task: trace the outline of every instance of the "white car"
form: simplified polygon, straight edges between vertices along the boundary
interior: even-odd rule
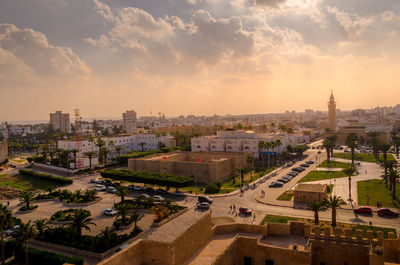
[[[161,196],[159,195],[154,195],[153,198],[156,202],[162,202],[166,200]]]
[[[147,194],[143,193],[144,194],[139,195],[145,198],[149,198],[151,197]]]
[[[103,185],[97,184],[99,185],[95,185],[94,188],[96,191],[106,191],[106,187]]]
[[[116,211],[110,208],[106,208],[108,209],[103,210],[103,214],[109,216],[114,216],[118,213]]]
[[[185,196],[184,192],[182,191],[177,190],[172,193],[172,194],[176,196]]]
[[[17,226],[14,226],[9,229],[5,231],[6,236],[11,236],[17,232],[20,226],[19,225],[15,225]]]

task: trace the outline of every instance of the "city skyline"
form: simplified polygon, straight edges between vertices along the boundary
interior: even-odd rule
[[[87,0],[78,2],[35,0],[35,4],[26,9],[26,2],[5,0],[0,5],[0,53],[3,59],[0,63],[0,120],[41,120],[51,111],[59,109],[69,112],[78,107],[87,117],[104,116],[119,116],[124,110],[133,108],[139,113],[148,113],[152,110],[164,112],[169,116],[193,114],[199,115],[283,112],[287,109],[301,111],[307,108],[325,110],[327,96],[333,88],[340,109],[369,108],[373,106],[396,105],[399,101],[396,78],[400,70],[397,46],[399,42],[400,8],[396,1],[328,1],[291,0],[271,1],[206,1],[184,0],[158,4],[140,0],[128,3],[124,1]]]

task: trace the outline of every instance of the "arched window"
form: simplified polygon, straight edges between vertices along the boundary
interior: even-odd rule
[[[232,150],[232,146],[228,146],[227,148],[228,150]]]

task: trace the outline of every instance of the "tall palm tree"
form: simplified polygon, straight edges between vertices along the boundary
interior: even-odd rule
[[[400,178],[400,172],[398,168],[396,167],[390,167],[389,170],[388,177],[390,181],[392,184],[392,200],[394,201],[396,198],[396,185],[398,181]]]
[[[335,134],[332,135],[327,137],[330,141],[331,143],[330,153],[331,151],[331,156],[333,156],[333,152],[335,145],[336,147],[337,135]]]
[[[261,140],[258,142],[259,153],[259,157],[263,160],[264,163],[265,161],[264,157],[265,158],[262,154],[262,151],[265,147],[265,141]]]
[[[281,140],[279,139],[278,138],[275,142],[277,149],[277,153],[279,153],[279,149],[282,144]]]
[[[326,137],[323,141],[323,146],[326,150],[327,158],[327,162],[330,163],[331,151],[332,145],[333,145],[331,141],[327,138]]]
[[[351,149],[351,156],[352,164],[354,167],[354,158],[355,148],[359,147],[358,146],[358,138],[357,134],[353,133],[349,133],[347,137],[345,142],[347,146]]]
[[[314,213],[314,217],[315,225],[318,225],[319,223],[319,211],[321,211],[326,210],[327,206],[323,203],[325,202],[309,202],[307,206],[308,210],[313,211]]]
[[[0,203],[0,230],[1,246],[2,264],[5,264],[5,248],[4,231],[11,225],[12,221],[12,213],[10,209],[7,206]]]
[[[373,154],[377,162],[379,159],[379,148],[380,142],[378,138],[378,133],[373,131],[367,133],[369,145],[371,146],[373,150]]]
[[[90,229],[89,225],[96,225],[96,224],[92,222],[92,218],[90,218],[90,213],[87,212],[82,209],[78,209],[73,216],[71,223],[65,224],[63,225],[69,227],[73,230],[75,230],[78,242],[81,242],[82,236],[82,229],[84,229],[90,231]]]
[[[125,197],[128,193],[126,188],[123,186],[121,185],[116,188],[117,190],[116,194],[115,192],[116,196],[117,196],[121,198],[121,202],[122,204],[125,200]]]
[[[252,180],[252,171],[254,170],[252,170],[254,166],[254,162],[255,160],[253,154],[248,154],[246,158],[246,162],[248,163],[250,168],[251,178]]]
[[[130,217],[134,223],[134,231],[137,231],[138,225],[137,227],[137,223],[143,218],[143,215],[142,215],[136,211],[134,211],[130,214],[129,215]]]
[[[80,151],[77,149],[72,149],[71,152],[73,154],[74,164],[74,169],[78,168],[77,167],[77,153]]]
[[[111,248],[110,247],[110,242],[112,238],[117,236],[116,232],[113,230],[109,228],[109,226],[106,227],[106,228],[100,231],[99,236],[104,242],[106,246],[107,249]]]
[[[44,163],[45,164],[47,164],[47,156],[49,152],[49,148],[47,144],[44,144],[42,147],[42,152],[41,152],[43,157]]]
[[[58,166],[61,167],[61,155],[63,150],[59,148],[58,147],[55,151],[57,155],[58,161]]]
[[[356,171],[354,166],[350,166],[345,168],[341,171],[347,176],[348,176],[349,188],[349,199],[351,199],[351,176],[353,176],[355,172]]]
[[[384,171],[385,176],[387,177],[388,172],[387,171],[388,168],[387,153],[390,149],[392,147],[388,144],[384,143],[380,143],[379,146],[379,150],[382,151],[383,155],[383,159]],[[379,161],[378,158],[377,161]]]
[[[269,170],[270,167],[270,149],[271,149],[273,144],[272,141],[268,141],[266,142],[265,143],[265,148],[266,148],[268,152],[267,157],[267,166]]]
[[[119,166],[120,162],[120,154],[122,150],[122,147],[120,146],[116,146],[115,148],[117,155],[117,163]]]
[[[85,151],[84,156],[89,158],[89,170],[91,170],[92,166],[92,159],[96,153],[94,152],[86,152]]]
[[[122,203],[115,206],[115,207],[117,211],[116,220],[120,217],[121,217],[122,224],[126,224],[128,213],[131,208],[127,203]]]
[[[107,165],[107,156],[109,152],[109,151],[106,147],[102,147],[104,148],[101,148],[101,151],[103,159],[104,165]]]
[[[100,161],[98,162],[103,162],[102,149],[105,145],[105,141],[101,139],[103,138],[99,137],[98,136],[97,141],[95,145],[98,147],[98,156]]]
[[[341,206],[346,204],[345,202],[340,196],[338,197],[335,195],[330,195],[329,197],[325,199],[325,202],[324,202],[327,207],[332,209],[332,226],[335,227],[336,227],[336,212],[337,208],[341,208]]]
[[[25,264],[28,265],[29,265],[28,254],[28,248],[27,241],[35,237],[36,233],[35,228],[31,223],[31,221],[26,222],[28,223],[21,223],[16,236],[19,239],[17,240],[23,241],[24,245],[25,253]]]
[[[31,201],[33,200],[34,196],[34,194],[32,192],[28,191],[21,191],[19,195],[19,199],[22,204],[25,204],[27,210],[31,209]]]
[[[141,145],[142,153],[144,150],[144,146],[147,144],[144,142],[139,143],[140,147]]]
[[[41,237],[43,236],[44,232],[45,228],[46,229],[48,222],[48,220],[46,219],[38,219],[34,221],[34,225],[38,233],[38,236]]]

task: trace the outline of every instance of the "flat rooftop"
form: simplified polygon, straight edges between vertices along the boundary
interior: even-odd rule
[[[321,193],[325,192],[326,188],[326,184],[306,184],[300,183],[299,185],[298,183],[294,190],[297,191],[310,192]]]

